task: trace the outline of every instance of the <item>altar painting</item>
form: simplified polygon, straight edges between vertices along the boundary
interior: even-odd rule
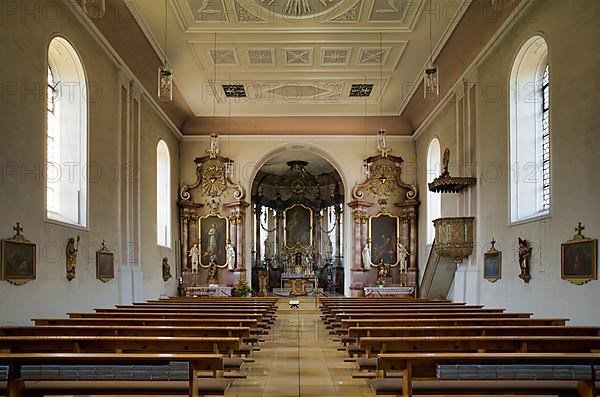
[[[199,234],[200,242],[200,261],[202,265],[207,266],[213,261],[217,266],[223,266],[227,263],[226,254],[226,245],[228,237],[227,220],[226,218],[216,215],[209,215],[200,219],[200,230]]]
[[[377,215],[369,218],[369,236],[371,251],[371,257],[372,263],[377,264],[383,260],[385,265],[394,266],[398,264],[397,246],[399,239],[399,218],[385,213],[381,213]]]
[[[309,208],[301,204],[295,204],[285,210],[285,244],[288,248],[296,246],[308,247],[312,246],[312,210]]]

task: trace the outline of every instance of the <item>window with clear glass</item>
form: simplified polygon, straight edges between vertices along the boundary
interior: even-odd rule
[[[170,177],[171,171],[170,156],[167,144],[161,139],[157,146],[156,152],[157,170],[156,200],[157,212],[157,218],[156,222],[157,228],[157,244],[166,247],[171,247],[171,205],[170,194],[171,184]]]
[[[51,40],[48,50],[47,84],[46,179],[46,213],[48,219],[83,227],[87,226],[87,171],[88,114],[86,96],[86,80],[83,65],[75,49],[66,39],[58,37]]]
[[[432,244],[435,236],[435,229],[433,223],[434,220],[441,217],[441,195],[427,190],[427,244]],[[437,138],[433,138],[428,148],[427,161],[427,184],[431,183],[433,180],[441,174],[441,152],[440,143]]]
[[[536,35],[525,42],[518,52],[511,71],[510,83],[510,222],[520,222],[549,214],[551,203],[551,135],[550,102],[550,70],[548,60],[548,46],[543,37]]]

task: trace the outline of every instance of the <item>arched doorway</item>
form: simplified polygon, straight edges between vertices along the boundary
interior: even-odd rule
[[[252,230],[252,288],[256,291],[261,291],[261,284],[267,283],[266,289],[271,293],[286,295],[292,293],[314,293],[313,282],[326,293],[344,294],[344,246],[343,242],[344,188],[342,177],[331,163],[316,153],[306,150],[287,150],[274,155],[261,166],[252,181],[251,194],[253,215]],[[291,286],[295,277],[306,281],[306,288],[295,288],[300,283]]]

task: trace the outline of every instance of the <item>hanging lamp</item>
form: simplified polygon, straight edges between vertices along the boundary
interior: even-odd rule
[[[158,72],[158,96],[159,100],[165,102],[169,102],[173,100],[173,72],[172,68],[168,65],[167,50],[167,34],[168,28],[167,24],[168,14],[168,9],[167,0],[165,0],[165,9],[164,32],[164,61],[163,65],[159,67]]]
[[[432,24],[433,16],[431,6],[431,0],[429,0],[429,33],[430,55],[427,64],[425,68],[423,86],[424,84],[424,98],[427,99],[432,96],[439,97],[439,72],[437,66],[433,63],[434,54],[433,50],[432,33]]]

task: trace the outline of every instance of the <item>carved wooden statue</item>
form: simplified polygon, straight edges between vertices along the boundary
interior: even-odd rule
[[[525,283],[529,282],[531,278],[530,271],[530,262],[531,247],[529,247],[529,242],[519,237],[518,240],[518,250],[520,271],[519,278],[523,279]]]
[[[166,257],[165,256],[162,260],[162,277],[165,282],[169,280],[172,276],[170,269],[170,265],[168,262],[168,258]]]
[[[208,267],[207,284],[218,284],[218,271],[219,269],[216,264],[215,261],[214,255],[210,258],[210,262]]]
[[[75,238],[69,238],[66,248],[66,276],[69,281],[73,280],[76,276],[76,265],[78,249],[80,238],[81,237],[77,236],[77,240],[75,242]]]
[[[380,259],[380,261],[377,266],[377,279],[376,284],[379,285],[385,285],[386,279],[388,276],[389,271],[388,267],[389,266],[384,263],[383,259]]]

